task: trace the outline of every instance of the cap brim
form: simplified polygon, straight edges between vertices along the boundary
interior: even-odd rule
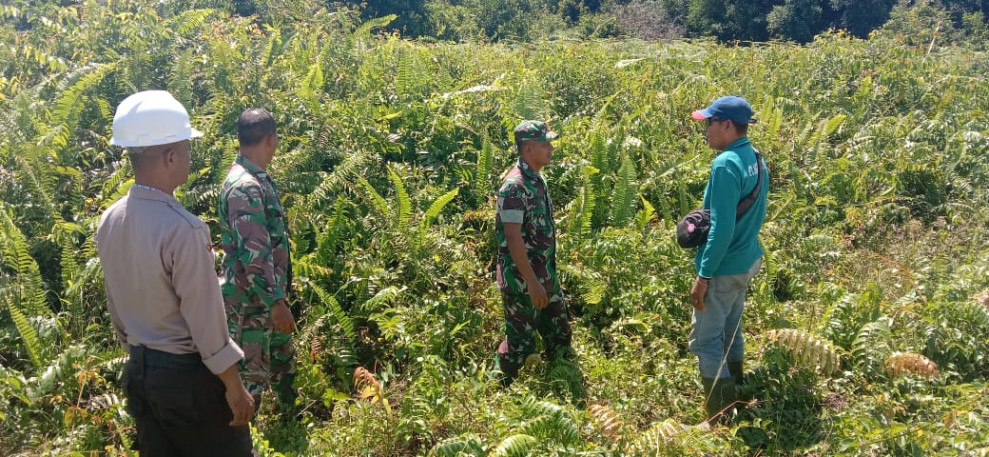
[[[708,119],[708,118],[712,117],[709,112],[705,109],[706,110],[697,110],[692,113],[692,119],[699,121]]]
[[[202,132],[194,128],[191,128],[190,138],[199,138],[203,136]]]
[[[545,134],[546,141],[553,140],[559,137],[559,133],[551,131]]]

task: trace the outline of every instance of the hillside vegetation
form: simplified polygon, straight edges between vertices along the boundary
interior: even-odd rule
[[[489,44],[419,42],[381,32],[395,17],[361,21],[358,13],[298,1],[265,16],[237,16],[228,6],[190,9],[186,2],[92,1],[0,6],[0,397],[0,449],[4,455],[127,455],[133,429],[118,382],[125,357],[112,333],[92,235],[100,214],[134,183],[128,159],[108,142],[114,109],[126,95],[145,88],[166,88],[185,104],[205,137],[193,143],[192,177],[176,194],[183,205],[209,223],[217,242],[216,192],[236,151],[235,117],[247,107],[267,107],[280,123],[281,146],[269,170],[283,190],[292,236],[300,391],[305,408],[301,422],[281,421],[266,406],[256,421],[256,444],[262,455],[490,456],[601,455],[989,455],[989,119],[989,56],[977,46],[941,43],[937,23],[918,15],[862,40],[840,32],[826,33],[805,46],[775,43],[734,47],[707,41],[547,41]],[[674,221],[699,204],[713,155],[688,113],[729,92],[749,98],[760,120],[749,133],[770,165],[769,213],[761,238],[767,253],[762,271],[753,282],[745,315],[749,370],[744,394],[753,399],[729,427],[706,432],[679,426],[704,420],[696,360],[687,350],[693,254],[676,246]],[[501,173],[517,160],[508,133],[524,118],[543,118],[562,135],[546,173],[557,209],[562,277],[574,319],[578,366],[550,361],[530,364],[507,391],[488,375],[504,321],[494,277],[494,195]]]

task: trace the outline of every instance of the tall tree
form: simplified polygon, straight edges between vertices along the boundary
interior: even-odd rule
[[[783,2],[780,0],[733,0],[729,6],[727,15],[732,35],[734,39],[750,41],[765,41],[770,37],[767,28],[767,17],[774,7]]]
[[[771,33],[786,39],[802,42],[808,42],[812,40],[815,34],[823,28],[820,22],[823,10],[818,0],[786,0],[785,4],[775,6],[767,18],[768,28]]]
[[[432,30],[430,25],[425,6],[425,0],[404,0],[400,1],[382,0],[363,0],[357,1],[351,0],[346,3],[356,4],[362,6],[362,15],[365,20],[394,14],[398,16],[389,26],[389,28],[396,29],[404,35],[416,37],[430,34]]]
[[[722,39],[729,38],[724,34],[727,15],[727,6],[725,0],[690,0],[688,8],[687,23],[690,34],[694,36],[716,36]]]
[[[831,0],[831,5],[838,17],[834,26],[846,29],[855,36],[864,37],[868,36],[871,31],[885,23],[889,18],[890,12],[898,0]]]

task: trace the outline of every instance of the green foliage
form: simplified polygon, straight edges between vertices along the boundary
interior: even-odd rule
[[[126,454],[134,428],[116,384],[124,359],[109,323],[93,235],[100,214],[130,188],[134,176],[125,153],[108,145],[114,105],[137,88],[167,87],[183,101],[206,138],[195,142],[191,178],[178,192],[179,200],[215,228],[216,188],[235,153],[235,115],[249,106],[267,107],[277,117],[282,144],[269,168],[282,190],[291,233],[302,421],[281,421],[264,406],[255,426],[258,449],[266,455],[773,455],[952,455],[976,452],[989,435],[983,382],[987,372],[989,313],[973,296],[989,289],[986,250],[989,128],[980,101],[988,99],[984,43],[965,44],[981,30],[973,5],[959,2],[896,7],[887,26],[865,41],[841,32],[819,34],[823,27],[840,23],[862,37],[882,18],[886,2],[792,2],[693,2],[667,0],[624,10],[654,12],[677,27],[730,40],[766,35],[773,6],[781,23],[818,37],[804,47],[779,42],[737,47],[710,42],[574,41],[567,36],[607,36],[631,22],[616,23],[616,3],[580,1],[427,2],[407,5],[418,14],[359,21],[360,12],[299,0],[288,2],[7,2],[0,11],[0,161],[0,302],[0,449],[16,455]],[[760,240],[767,255],[746,302],[747,402],[731,427],[709,433],[680,425],[703,421],[695,358],[687,350],[693,256],[674,244],[672,223],[700,202],[712,155],[689,112],[730,91],[750,98],[761,121],[750,132],[770,165],[770,208]],[[509,390],[487,375],[505,322],[494,283],[493,197],[502,171],[518,160],[509,133],[520,118],[545,118],[562,134],[546,175],[556,209],[560,274],[573,321],[576,362],[554,357],[526,369]],[[502,43],[405,41],[422,17],[442,41],[496,35]],[[545,35],[562,39],[519,44],[514,39]],[[784,348],[768,337],[783,334]]]
[[[817,0],[787,0],[781,5],[776,5],[766,18],[768,30],[774,35],[791,39],[798,42],[810,42],[816,33],[821,16],[822,8]]]
[[[0,298],[19,334],[23,345],[26,350],[35,369],[41,369],[45,362],[42,341],[35,326],[29,321],[29,317],[45,317],[49,315],[42,287],[42,280],[36,261],[29,255],[27,241],[6,212],[3,207],[0,207]]]

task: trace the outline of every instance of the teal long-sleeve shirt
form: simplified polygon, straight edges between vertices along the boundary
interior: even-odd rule
[[[744,137],[732,143],[716,157],[712,164],[710,175],[704,196],[703,208],[710,210],[711,226],[707,242],[698,249],[694,260],[699,275],[707,278],[745,273],[764,253],[758,239],[759,231],[765,220],[769,187],[768,167],[763,162],[757,165],[755,151],[748,138]],[[757,199],[745,214],[736,221],[736,212],[739,201],[753,191],[757,182],[759,165],[763,167],[763,179]]]

